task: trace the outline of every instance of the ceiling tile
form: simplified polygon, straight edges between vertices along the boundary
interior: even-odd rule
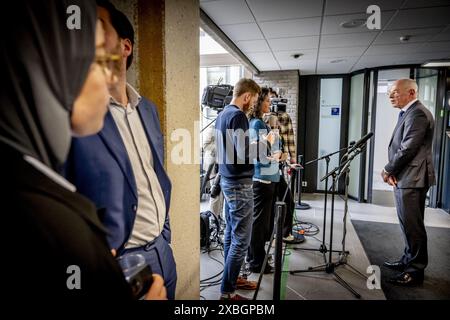
[[[236,42],[243,40],[263,40],[264,38],[258,27],[254,22],[249,24],[245,24],[227,25],[221,27],[222,31],[231,39]]]
[[[244,0],[218,0],[220,1],[205,2],[200,4],[200,6],[211,19],[218,25],[222,25],[244,23],[255,22],[253,17]]]
[[[295,59],[291,56],[295,53],[300,53],[296,51],[274,51],[275,58],[280,62],[284,62],[309,60],[315,60],[317,56],[317,49],[304,49],[299,52],[303,54],[299,59]]]
[[[317,73],[320,74],[335,74],[348,73],[352,66],[352,64],[344,63],[331,64],[329,63],[323,62],[319,62],[317,69]]]
[[[303,61],[290,61],[280,62],[280,65],[283,70],[295,70],[299,69],[300,70],[302,75],[305,74],[313,74],[315,71],[315,67],[316,65],[315,60],[305,60]]]
[[[325,15],[349,14],[352,13],[366,13],[368,6],[375,4],[379,6],[382,11],[389,10],[394,10],[399,8],[403,0],[376,0],[378,1],[370,0],[360,0],[356,1],[352,0],[327,0],[326,5],[325,11]]]
[[[274,38],[306,36],[319,35],[320,31],[320,27],[321,17],[315,18],[308,18],[293,20],[281,21],[265,22],[261,22],[260,26],[265,35],[267,39]]]
[[[352,14],[349,15],[325,16],[323,24],[322,34],[334,34],[349,33],[370,32],[375,33],[380,31],[378,30],[372,30],[368,29],[365,25],[355,28],[344,28],[339,25],[344,22],[350,21],[356,19],[367,19],[367,14]],[[392,16],[395,11],[385,11],[381,13],[381,28],[383,28]]]
[[[412,8],[423,7],[442,6],[449,5],[449,1],[447,0],[408,0],[404,8]]]
[[[412,53],[407,55],[403,54],[393,54],[370,56],[364,55],[359,61],[357,66],[363,65],[367,67],[382,66],[394,65],[399,64],[422,63],[428,60],[433,59],[438,59],[445,58],[450,52],[431,52],[427,53]]]
[[[269,39],[268,42],[272,50],[276,51],[293,50],[310,49],[317,48],[319,41],[319,36],[307,36],[303,37],[286,38],[274,39]]]
[[[429,42],[427,43],[411,43],[391,45],[376,45],[370,47],[365,54],[366,56],[377,55],[399,54],[408,55],[412,55],[418,53],[424,53],[433,52],[440,51],[438,52],[446,51],[450,51],[450,42]]]
[[[314,1],[308,0],[298,0],[294,1],[290,0],[279,0],[275,1],[271,0],[246,0],[257,21],[263,21],[284,20],[311,17],[316,17],[321,16],[322,10],[322,4],[323,0],[318,0]]]
[[[437,34],[443,30],[443,28],[424,28],[422,29],[407,29],[391,31],[383,31],[377,38],[374,42],[373,45],[394,44],[401,44],[399,37],[407,35],[411,37],[408,43],[419,42],[424,42],[429,40],[433,38]]]
[[[236,42],[236,44],[244,53],[261,52],[266,52],[270,51],[270,49],[268,45],[266,40],[246,40],[244,41],[240,41]]]
[[[393,20],[386,28],[388,30],[404,29],[413,28],[420,28],[441,26],[445,26],[449,23],[450,11],[450,6],[445,7],[438,7],[428,8],[412,9],[400,10],[396,17]],[[383,14],[382,19],[383,21]]]
[[[432,39],[434,41],[450,41],[450,29],[449,31],[443,32],[434,36]]]
[[[441,42],[428,42],[423,44],[422,47],[416,51],[420,53],[431,52],[438,52],[449,51],[450,53],[450,41],[443,41]]]
[[[354,46],[368,46],[373,40],[377,34],[376,32],[363,32],[359,33],[353,33],[333,35],[322,35],[320,47],[323,48],[341,47]]]
[[[362,55],[367,48],[368,47],[345,47],[341,48],[320,48],[319,55],[319,59],[321,58],[338,57],[358,57]]]
[[[277,62],[274,58],[271,52],[264,52],[262,53],[249,53],[245,55],[255,64],[255,65],[258,69],[263,70],[280,70],[279,66]]]

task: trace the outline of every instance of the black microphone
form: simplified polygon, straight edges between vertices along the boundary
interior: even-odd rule
[[[361,147],[363,145],[373,136],[373,132],[370,132],[364,136],[359,140],[349,149],[348,153],[350,153]]]

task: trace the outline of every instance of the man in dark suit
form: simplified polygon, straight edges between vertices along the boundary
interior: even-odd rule
[[[78,191],[92,200],[96,205],[101,220],[109,232],[108,239],[111,250],[115,250],[119,256],[131,253],[139,253],[145,256],[154,273],[162,275],[164,279],[168,298],[174,299],[177,278],[175,260],[170,246],[171,236],[168,211],[170,204],[171,184],[163,166],[164,145],[157,112],[155,105],[140,95],[126,80],[126,71],[131,64],[134,41],[134,30],[126,16],[107,1],[98,1],[98,16],[105,26],[106,44],[107,49],[115,51],[119,57],[117,85],[110,89],[111,97],[103,128],[98,134],[84,138],[73,139],[70,155],[66,167],[66,176],[76,186]]]
[[[424,271],[428,263],[427,244],[427,236],[424,224],[424,216],[426,195],[429,187],[435,183],[435,175],[432,160],[432,144],[434,128],[434,119],[430,112],[417,98],[417,85],[415,81],[410,79],[400,79],[394,83],[389,92],[390,101],[393,106],[400,109],[399,118],[391,139],[388,151],[389,161],[382,172],[383,180],[393,186],[394,190],[398,217],[405,241],[405,250],[400,260],[393,262],[385,262],[384,266],[402,272],[389,281],[397,285],[409,286],[423,283]]]

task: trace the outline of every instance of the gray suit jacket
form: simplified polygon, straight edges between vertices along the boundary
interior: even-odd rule
[[[390,142],[388,151],[389,163],[385,166],[385,170],[396,177],[398,181],[397,188],[419,188],[428,187],[435,184],[435,174],[432,159],[432,144],[434,128],[434,120],[431,113],[420,101],[416,101],[405,113],[395,128]]]

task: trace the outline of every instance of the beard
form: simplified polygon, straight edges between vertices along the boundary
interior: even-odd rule
[[[251,106],[250,102],[248,103],[243,105],[243,112],[246,113],[248,112]]]

